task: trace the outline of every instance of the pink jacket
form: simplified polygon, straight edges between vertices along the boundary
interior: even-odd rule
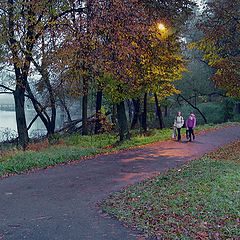
[[[186,123],[186,127],[189,128],[195,128],[196,126],[196,117],[195,116],[191,116],[187,119]]]

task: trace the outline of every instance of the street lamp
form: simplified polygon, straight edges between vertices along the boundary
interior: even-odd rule
[[[166,31],[166,26],[162,23],[158,23],[158,29],[162,32]]]

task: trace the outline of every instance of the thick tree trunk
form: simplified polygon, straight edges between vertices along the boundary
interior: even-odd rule
[[[16,118],[18,134],[19,141],[19,145],[25,150],[28,144],[29,139],[28,136],[27,126],[26,122],[25,109],[24,110],[25,102],[24,90],[22,87],[17,85],[16,89],[14,93],[15,106]]]
[[[47,135],[50,136],[54,134],[55,130],[55,125],[56,127],[55,121],[56,117],[56,113],[55,112],[55,116],[52,116],[50,123],[49,121],[49,126]],[[56,109],[54,110],[56,111]]]
[[[164,127],[162,112],[160,107],[159,104],[156,92],[154,95],[155,99],[156,111],[159,123],[160,130],[161,129],[165,128]]]
[[[126,115],[124,101],[123,101],[117,104],[117,113],[118,125],[119,131],[120,141],[124,141],[125,140],[130,139],[130,135],[128,127],[128,123]]]
[[[133,121],[132,120],[132,116],[133,118],[132,114],[133,116],[132,111],[132,104],[130,100],[129,99],[125,102],[127,102],[128,110],[128,114],[129,122]]]
[[[144,132],[147,132],[147,93],[145,93],[144,96],[143,106],[142,119],[141,118],[142,122],[142,128]]]
[[[134,107],[134,112],[132,121],[131,125],[131,129],[135,128],[135,127],[139,121],[140,124],[140,100],[138,99],[132,99]]]
[[[6,26],[8,29],[8,34],[9,40],[7,41],[11,51],[16,80],[16,85],[14,93],[15,108],[16,116],[17,127],[18,133],[19,145],[25,150],[28,144],[29,139],[28,138],[28,133],[25,114],[25,108],[24,110],[25,102],[25,87],[26,85],[23,76],[23,72],[27,76],[30,64],[27,59],[23,61],[19,58],[18,45],[15,34],[16,25],[16,21],[14,7],[14,0],[8,0],[7,8],[8,16],[8,26]],[[31,36],[31,31],[27,31],[27,37]],[[21,68],[18,63],[23,63],[23,67]],[[26,50],[29,51],[29,43]]]
[[[102,90],[98,90],[100,91],[97,91],[96,102],[96,119],[95,130],[95,134],[98,134],[100,132],[102,125],[100,121],[101,117],[101,113],[102,101]]]

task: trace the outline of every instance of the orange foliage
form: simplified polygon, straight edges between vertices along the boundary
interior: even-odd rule
[[[212,159],[217,160],[225,160],[236,161],[240,162],[240,141],[236,141],[236,142],[231,143],[207,155],[209,157]]]
[[[29,144],[26,150],[34,151],[38,152],[37,151],[43,150],[41,149],[45,149],[49,146],[49,142],[48,139],[46,139],[44,140],[39,142],[31,143]]]
[[[204,59],[208,61],[208,64],[216,70],[213,79],[217,86],[225,89],[228,95],[240,98],[240,74],[239,70],[240,66],[240,53],[239,49],[240,43],[240,37],[239,33],[240,27],[240,12],[239,10],[240,4],[239,0],[233,0],[229,1],[223,0],[219,0],[217,1],[208,1],[206,5],[205,11],[203,13],[203,17],[199,25],[200,29],[204,34],[204,38],[200,42],[199,49],[205,52]]]

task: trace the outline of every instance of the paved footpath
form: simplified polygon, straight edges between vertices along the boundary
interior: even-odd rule
[[[86,240],[90,239],[97,240],[121,240],[140,239],[137,233],[126,228],[119,222],[110,218],[104,217],[100,214],[96,202],[108,196],[112,192],[120,190],[123,187],[173,167],[177,167],[186,162],[201,156],[205,153],[234,140],[240,139],[240,125],[202,134],[198,136],[195,142],[189,143],[185,142],[181,143],[170,141],[151,144],[143,147],[104,156],[100,156],[81,162],[38,171],[33,173],[14,176],[0,180],[0,239],[9,240],[20,240],[24,239],[33,240]]]

